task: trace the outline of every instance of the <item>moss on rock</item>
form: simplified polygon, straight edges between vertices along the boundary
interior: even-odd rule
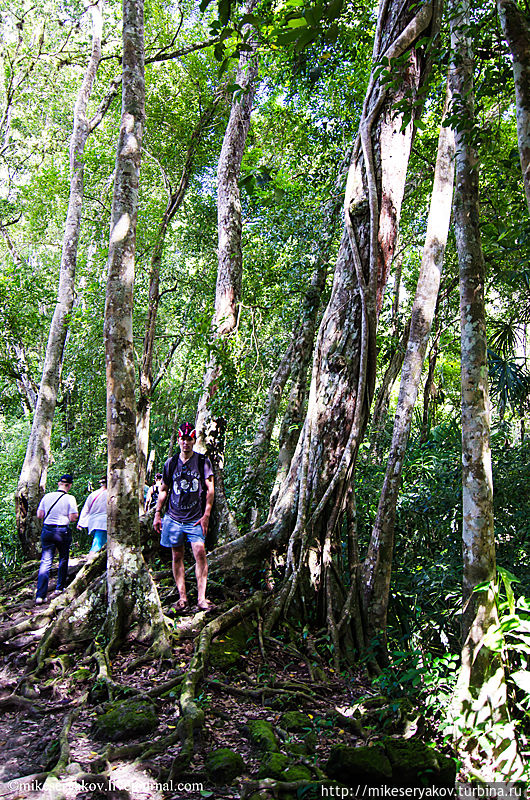
[[[258,774],[259,778],[271,778],[279,780],[281,779],[284,772],[289,767],[289,757],[283,754],[276,752],[270,752],[264,755]]]
[[[236,664],[247,647],[247,643],[252,630],[249,624],[241,623],[230,630],[229,632],[222,634],[211,643],[209,654],[209,663],[214,669],[225,670]]]
[[[451,758],[430,747],[421,741],[412,739],[392,739],[388,738],[384,742],[385,749],[393,770],[393,779],[396,784],[406,786],[411,784],[453,787],[456,779],[456,762]]]
[[[206,757],[205,762],[206,770],[213,781],[222,784],[228,784],[234,779],[242,774],[244,767],[244,762],[242,756],[238,753],[228,748],[220,748],[209,753]]]
[[[151,732],[157,728],[159,723],[154,707],[148,700],[131,700],[117,701],[107,705],[104,712],[98,715],[92,726],[92,732],[95,738],[105,741],[117,741],[130,739]]]
[[[278,742],[271,723],[265,720],[252,720],[248,722],[249,736],[253,744],[263,751],[274,752],[279,752]]]
[[[88,680],[92,677],[92,670],[85,668],[80,668],[72,673],[71,678],[74,682],[78,683],[82,683]]]
[[[283,776],[283,780],[290,782],[306,780],[311,781],[311,772],[306,766],[302,765],[292,765],[284,771]]]
[[[287,711],[281,715],[281,727],[290,732],[302,732],[313,726],[307,714],[297,711]]]
[[[328,776],[339,781],[344,784],[356,786],[362,784],[371,786],[385,783],[392,779],[392,767],[384,748],[380,743],[372,746],[364,746],[355,748],[344,745],[338,745],[333,748],[328,759],[325,770]]]

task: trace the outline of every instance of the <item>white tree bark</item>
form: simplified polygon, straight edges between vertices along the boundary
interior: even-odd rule
[[[35,511],[45,490],[50,451],[50,441],[68,327],[68,318],[73,306],[75,270],[83,204],[84,182],[84,165],[83,154],[89,131],[86,113],[101,55],[102,17],[102,0],[90,6],[92,18],[92,51],[77,98],[74,109],[73,133],[70,141],[70,194],[63,241],[57,302],[50,328],[38,398],[25,457],[16,493],[17,531],[25,557],[36,557],[38,546],[39,527]]]
[[[454,170],[454,135],[452,130],[442,124],[439,135],[438,150],[425,244],[411,317],[410,331],[402,369],[401,380],[393,431],[393,436],[385,476],[367,555],[363,565],[362,591],[367,625],[366,635],[368,639],[380,634],[386,641],[386,622],[392,563],[396,505],[400,486],[404,460],[412,422],[412,416],[418,393],[423,365],[436,305],[451,214]]]
[[[136,624],[140,638],[153,638],[162,649],[168,649],[159,597],[142,556],[138,510],[138,488],[133,327],[133,294],[135,270],[135,253],[140,165],[145,106],[143,0],[123,0],[123,65],[122,112],[117,152],[109,248],[104,331],[105,339],[107,387],[108,488],[108,521],[107,568],[109,653],[117,647],[132,624]]]
[[[240,52],[236,81],[241,90],[233,101],[218,164],[217,186],[218,230],[218,268],[216,285],[215,308],[212,324],[212,338],[217,347],[235,331],[237,325],[241,292],[243,262],[241,241],[242,227],[239,181],[243,155],[245,150],[257,80],[259,63],[257,53],[257,42],[251,37],[248,41],[249,50]],[[221,365],[215,351],[206,367],[201,397],[198,404],[196,420],[197,444],[199,450],[207,451],[212,462],[216,491],[214,511],[212,522],[221,539],[236,538],[238,532],[227,504],[224,488],[223,472],[225,420],[212,413],[211,405],[221,373]],[[257,0],[247,0],[244,13],[251,13],[257,5]]]
[[[518,142],[525,194],[529,211],[530,211],[530,22],[528,16],[521,11],[513,0],[497,0],[497,7],[503,33],[511,52],[515,87],[516,105],[516,115]]]
[[[474,108],[473,53],[469,32],[470,16],[470,0],[450,0],[452,60],[450,71],[450,87],[454,109],[458,109],[463,124],[455,131],[456,157],[456,180],[454,217],[460,279],[462,468],[463,507],[462,511],[463,565],[462,663],[453,706],[455,736],[464,752],[473,742],[466,732],[479,724],[489,742],[485,750],[475,746],[479,767],[483,767],[485,751],[499,757],[499,768],[504,780],[519,777],[521,769],[513,728],[507,721],[506,694],[503,665],[499,655],[489,650],[482,642],[488,630],[499,622],[493,586],[496,575],[490,436],[490,413],[485,316],[485,272],[479,225],[479,184],[478,161],[472,138],[475,123]],[[472,591],[480,584],[486,584],[481,592]]]

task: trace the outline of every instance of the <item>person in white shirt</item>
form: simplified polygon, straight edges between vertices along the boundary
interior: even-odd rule
[[[83,528],[88,528],[89,534],[93,534],[93,540],[89,553],[98,552],[106,543],[107,539],[107,477],[105,476],[100,479],[100,488],[89,495],[86,500],[81,513],[77,527],[80,531]]]
[[[69,550],[72,538],[69,527],[69,522],[76,522],[78,518],[78,510],[75,498],[69,494],[73,481],[71,474],[65,474],[59,479],[57,491],[45,494],[40,503],[37,510],[37,517],[43,521],[43,526],[41,536],[42,555],[39,570],[35,603],[39,605],[45,602],[48,589],[49,575],[56,547],[59,555],[58,575],[54,594],[64,592],[68,569]]]

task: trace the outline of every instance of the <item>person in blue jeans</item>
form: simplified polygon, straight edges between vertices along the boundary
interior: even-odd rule
[[[195,451],[196,431],[190,423],[183,423],[178,430],[179,456],[168,459],[164,466],[162,481],[159,491],[153,525],[155,530],[161,535],[161,546],[172,548],[172,565],[174,578],[179,594],[179,600],[174,608],[178,612],[186,610],[188,605],[185,581],[184,556],[184,548],[186,539],[190,543],[195,561],[195,571],[197,582],[197,609],[207,611],[214,607],[205,597],[208,569],[205,547],[205,541],[214,499],[214,483],[212,466],[208,458],[203,457],[203,467],[200,466],[200,454]],[[167,512],[162,523],[161,513],[169,493],[169,500]]]
[[[78,521],[78,510],[75,498],[69,494],[73,481],[71,474],[65,474],[59,479],[57,491],[45,494],[40,503],[37,510],[37,517],[43,521],[41,537],[42,555],[39,569],[35,605],[44,604],[47,595],[50,571],[56,548],[59,555],[58,573],[55,594],[64,591],[66,583],[71,535],[69,528],[69,523]]]

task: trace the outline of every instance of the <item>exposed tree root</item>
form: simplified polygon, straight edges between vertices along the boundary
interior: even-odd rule
[[[10,708],[10,707],[23,709],[32,715],[36,715],[39,713],[46,713],[49,711],[49,707],[43,704],[27,698],[25,698],[15,694],[11,694],[6,697],[0,698],[0,709]]]
[[[111,745],[108,745],[101,759],[94,764],[99,768],[104,768],[106,763],[119,760],[133,760],[142,761],[165,752],[181,738],[180,731],[177,729],[165,737],[160,739],[155,742],[138,742],[133,744],[116,747]]]
[[[64,772],[68,766],[70,753],[69,734],[73,723],[79,715],[82,706],[88,697],[85,693],[80,699],[76,708],[72,709],[67,715],[59,737],[60,752],[58,760],[56,764],[49,774],[51,776],[57,776]]]
[[[193,755],[194,729],[202,727],[204,720],[204,713],[197,705],[194,700],[196,687],[203,677],[207,662],[209,649],[213,636],[231,627],[244,617],[253,612],[263,604],[263,595],[260,591],[248,600],[217,617],[205,626],[200,635],[195,651],[184,679],[180,697],[180,704],[181,716],[177,728],[180,734],[182,745],[181,750],[172,763],[169,776],[171,780],[176,779],[188,766]]]
[[[59,595],[51,602],[47,608],[32,616],[17,625],[0,631],[0,642],[6,642],[15,638],[22,633],[30,632],[49,625],[56,611],[69,608],[74,599],[88,587],[96,577],[103,571],[105,562],[102,554],[93,559],[87,560],[86,564],[81,568],[65,592]]]
[[[257,686],[254,688],[248,688],[239,687],[216,680],[205,679],[206,685],[218,688],[232,695],[250,698],[254,700],[263,702],[264,697],[268,695],[277,695],[300,698],[314,703],[315,696],[295,689],[291,690],[283,688],[277,688],[269,686]]]
[[[93,637],[101,627],[105,613],[105,599],[106,587],[105,576],[99,576],[78,597],[74,595],[70,603],[61,610],[57,618],[46,630],[40,642],[36,652],[28,661],[29,670],[34,668],[38,671],[42,669],[46,657],[52,647],[59,641],[67,641],[71,639],[79,642]]]
[[[137,640],[150,643],[150,657],[171,658],[171,650],[168,629],[157,590],[150,572],[140,552],[134,548],[128,548],[114,541],[113,563],[113,573],[108,563],[107,569],[109,581],[108,586],[108,605],[106,615],[107,655],[109,659],[118,649],[127,636],[132,634]],[[122,568],[118,569],[118,565],[122,563]]]
[[[297,795],[299,791],[313,785],[317,791],[320,798],[320,787],[336,787],[340,790],[340,786],[336,781],[318,779],[318,783],[310,779],[294,781],[279,781],[268,778],[266,779],[245,781],[241,788],[241,796],[242,800],[257,792],[264,790],[271,791],[274,796],[278,797],[283,794]]]

